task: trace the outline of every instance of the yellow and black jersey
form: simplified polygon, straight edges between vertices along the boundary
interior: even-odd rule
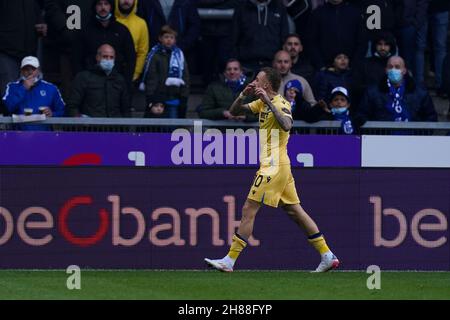
[[[260,163],[262,168],[268,166],[274,166],[290,164],[290,161],[287,152],[287,146],[290,134],[282,129],[270,108],[262,100],[258,99],[248,105],[252,113],[259,114],[260,132],[259,130],[260,146]],[[276,95],[271,101],[274,106],[285,116],[292,118],[291,105],[287,100],[280,95]]]

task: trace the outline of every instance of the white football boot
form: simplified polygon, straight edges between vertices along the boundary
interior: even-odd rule
[[[204,260],[209,266],[214,268],[222,272],[233,272],[233,264],[231,258],[227,257],[220,259],[213,260],[211,259],[205,258]]]
[[[321,272],[325,272],[338,268],[338,267],[340,263],[337,257],[336,257],[331,251],[324,254],[323,253],[322,259],[320,263],[314,272],[321,273]]]

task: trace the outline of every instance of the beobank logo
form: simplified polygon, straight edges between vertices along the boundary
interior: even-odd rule
[[[106,198],[111,204],[111,208],[101,208],[96,212],[90,208],[94,203],[94,198],[89,195],[80,195],[68,199],[57,212],[52,214],[47,208],[36,206],[27,207],[16,216],[18,220],[14,221],[13,214],[7,208],[0,206],[0,246],[5,246],[13,239],[15,231],[22,242],[30,246],[38,247],[50,244],[56,237],[60,237],[71,245],[82,247],[90,247],[104,241],[111,241],[112,245],[117,246],[132,247],[146,240],[152,245],[161,247],[170,246],[197,246],[200,232],[198,228],[198,220],[210,218],[211,224],[211,245],[216,246],[231,245],[233,235],[239,225],[239,220],[236,219],[236,200],[234,196],[228,195],[222,197],[227,206],[227,240],[220,238],[220,225],[221,221],[219,212],[212,208],[206,207],[198,209],[190,208],[184,209],[184,213],[188,218],[187,226],[182,225],[182,213],[171,207],[161,207],[151,211],[148,223],[146,217],[142,211],[133,207],[121,207],[120,203],[121,199],[119,195],[110,195]],[[78,213],[81,206],[86,210],[92,210],[92,216],[86,223],[98,226],[96,231],[88,236],[78,236],[76,230],[71,229],[70,222]],[[131,235],[127,232],[128,236],[124,237],[120,226],[125,218],[134,220],[136,226]],[[36,237],[30,235],[33,230],[48,231],[44,236]],[[260,246],[260,241],[252,237],[248,240],[251,246]],[[189,228],[187,239],[182,237],[182,228]],[[167,217],[171,217],[171,223],[167,223]],[[165,216],[164,223],[158,221]]]

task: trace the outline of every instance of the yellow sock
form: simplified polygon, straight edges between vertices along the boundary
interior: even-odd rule
[[[308,240],[313,247],[322,255],[325,253],[330,251],[330,250],[322,234],[320,233],[319,233],[309,237]]]
[[[231,259],[236,260],[242,251],[247,245],[247,242],[235,234],[232,239],[232,244],[229,251],[228,255]]]

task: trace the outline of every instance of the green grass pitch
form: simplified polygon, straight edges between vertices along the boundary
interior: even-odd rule
[[[81,290],[68,290],[66,286],[68,275],[64,270],[56,271],[30,271],[12,270],[10,271],[0,271],[0,299],[127,299],[166,300],[271,300],[332,299],[450,299],[450,272],[381,272],[381,290],[368,290],[366,284],[367,280],[370,275],[364,272],[332,272],[324,274],[314,274],[306,272],[276,271],[238,271],[228,274],[212,271],[144,271],[140,270],[114,271],[81,271]]]

